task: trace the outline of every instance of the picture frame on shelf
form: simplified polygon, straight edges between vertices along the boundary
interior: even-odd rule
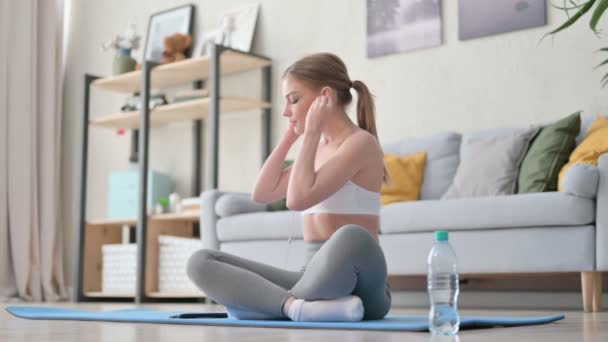
[[[217,28],[210,30],[201,31],[195,44],[192,55],[193,57],[206,56],[210,54],[209,44],[213,43],[246,52],[250,52],[253,41],[259,8],[259,4],[255,4],[244,6],[224,13],[221,17]]]
[[[250,52],[255,32],[256,23],[259,10],[259,4],[255,3],[232,10],[225,13],[220,21],[220,29],[223,34],[223,45],[245,52]]]
[[[192,57],[208,56],[210,52],[209,44],[213,43],[218,44],[223,44],[222,40],[223,36],[220,30],[216,29],[217,30],[202,31],[198,34],[198,38],[196,43],[192,52]]]
[[[192,36],[192,32],[195,8],[191,3],[152,14],[149,19],[145,45],[143,56],[143,61],[149,61],[160,62],[164,48],[163,38],[175,33],[188,34]],[[187,59],[190,55],[191,49],[189,47],[185,52]]]

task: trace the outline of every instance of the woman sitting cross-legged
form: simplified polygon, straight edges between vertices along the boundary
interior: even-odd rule
[[[323,53],[307,56],[297,61],[286,70],[282,78],[282,88],[286,101],[283,116],[289,120],[289,126],[263,166],[257,178],[253,193],[253,201],[269,203],[286,197],[288,208],[302,213],[304,239],[307,245],[307,259],[301,271],[286,270],[214,250],[199,250],[188,260],[187,271],[192,281],[213,300],[226,306],[230,316],[239,319],[290,319],[296,321],[352,321],[382,319],[388,312],[392,303],[384,255],[378,242],[380,199],[380,189],[387,176],[383,161],[383,153],[376,134],[373,98],[366,85],[360,81],[351,81],[344,62],[333,54]],[[294,164],[283,170],[282,165],[290,148],[301,136],[303,140]],[[356,110],[358,125],[354,124],[346,113],[346,108],[352,101],[351,87],[358,93]]]

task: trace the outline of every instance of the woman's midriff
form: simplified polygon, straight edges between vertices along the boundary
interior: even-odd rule
[[[350,224],[354,224],[359,225],[365,228],[378,240],[379,222],[379,216],[375,215],[343,214],[315,213],[313,214],[307,214],[302,216],[303,230],[303,239],[309,241],[315,241],[328,240],[336,230],[345,225]]]

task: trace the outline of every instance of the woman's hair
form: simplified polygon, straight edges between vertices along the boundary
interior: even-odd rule
[[[362,81],[357,80],[351,81],[345,63],[337,56],[330,53],[317,53],[301,58],[286,69],[283,75],[283,78],[288,75],[306,83],[316,89],[328,86],[336,91],[339,104],[346,106],[352,102],[352,95],[349,88],[354,88],[358,95],[357,108],[357,116],[358,126],[372,134],[378,141],[375,119],[375,107],[373,97],[368,88]],[[387,182],[387,171],[385,167],[383,179]]]

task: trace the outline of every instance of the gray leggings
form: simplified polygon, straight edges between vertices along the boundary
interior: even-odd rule
[[[388,312],[391,305],[391,296],[388,284],[385,257],[378,243],[366,229],[358,225],[350,224],[338,229],[311,258],[303,271],[291,271],[252,261],[223,252],[209,249],[199,250],[190,257],[187,268],[188,277],[211,299],[230,308],[241,311],[261,314],[266,319],[286,319],[281,307],[291,295],[297,298],[307,300],[321,300],[334,299],[352,294],[361,298],[364,308],[364,320],[382,319]]]

